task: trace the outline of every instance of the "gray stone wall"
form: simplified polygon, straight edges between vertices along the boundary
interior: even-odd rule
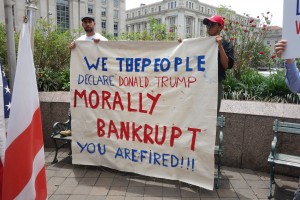
[[[300,106],[291,104],[282,104],[258,102],[223,100],[220,111],[225,116],[224,141],[224,152],[223,165],[233,167],[251,169],[257,171],[269,172],[269,167],[267,161],[267,159],[271,149],[271,142],[273,139],[272,125],[274,120],[277,119],[284,121],[300,123]],[[45,144],[45,147],[54,147],[50,137],[54,122],[59,121],[66,121],[68,112],[70,106],[69,99],[69,92],[42,92],[40,95],[43,131]],[[300,136],[296,137],[295,135],[279,135],[279,141],[280,151],[295,155],[300,156]],[[300,170],[296,169],[279,166],[275,169],[277,173],[281,173],[287,175],[299,176]]]

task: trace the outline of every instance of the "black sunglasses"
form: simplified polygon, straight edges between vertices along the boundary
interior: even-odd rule
[[[209,22],[205,25],[208,27],[213,27],[220,24],[217,23],[215,22]]]

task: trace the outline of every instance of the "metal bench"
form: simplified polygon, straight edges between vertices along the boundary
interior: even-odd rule
[[[268,158],[268,162],[270,165],[270,182],[269,195],[268,197],[269,199],[273,197],[272,190],[272,186],[275,182],[274,176],[275,170],[275,165],[283,165],[291,167],[295,167],[300,168],[300,156],[291,155],[280,153],[277,152],[278,148],[278,143],[277,145],[278,139],[278,133],[289,134],[297,135],[300,136],[300,124],[294,123],[282,122],[277,120],[277,119],[274,121],[273,130],[274,136],[273,140],[271,144],[271,150],[270,154]]]
[[[215,181],[216,179],[215,186],[217,188],[219,188],[219,181],[221,177],[221,162],[223,155],[223,150],[224,152],[223,145],[223,129],[225,125],[225,117],[223,116],[219,116],[217,119],[217,128],[220,130],[217,132],[219,137],[218,145],[215,146],[214,154],[217,159],[216,163],[217,165],[217,174],[215,176]]]
[[[69,110],[68,116],[68,120],[65,122],[56,122],[53,126],[53,131],[51,135],[51,137],[55,145],[55,155],[53,160],[52,163],[53,164],[58,162],[57,157],[59,149],[63,148],[64,146],[68,145],[70,149],[69,155],[73,154],[72,153],[71,146],[72,136],[64,136],[60,133],[63,131],[71,131],[71,115]]]

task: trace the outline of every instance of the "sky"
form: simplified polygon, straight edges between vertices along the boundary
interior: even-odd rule
[[[235,11],[239,14],[243,15],[244,13],[248,14],[252,17],[256,18],[258,16],[262,17],[261,13],[265,13],[269,12],[273,15],[271,21],[271,25],[274,25],[282,27],[283,9],[283,0],[250,0],[252,1],[246,0],[199,0],[199,1],[207,4],[212,5],[217,7],[221,5],[225,5]],[[148,4],[158,2],[163,0],[126,0],[126,10],[139,7],[141,3]]]

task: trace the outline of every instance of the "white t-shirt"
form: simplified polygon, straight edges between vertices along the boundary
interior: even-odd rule
[[[108,39],[101,35],[102,34],[96,33],[92,36],[87,36],[86,34],[81,36],[75,40],[82,40],[80,41],[84,40],[87,40],[100,39],[100,41],[108,41]]]

